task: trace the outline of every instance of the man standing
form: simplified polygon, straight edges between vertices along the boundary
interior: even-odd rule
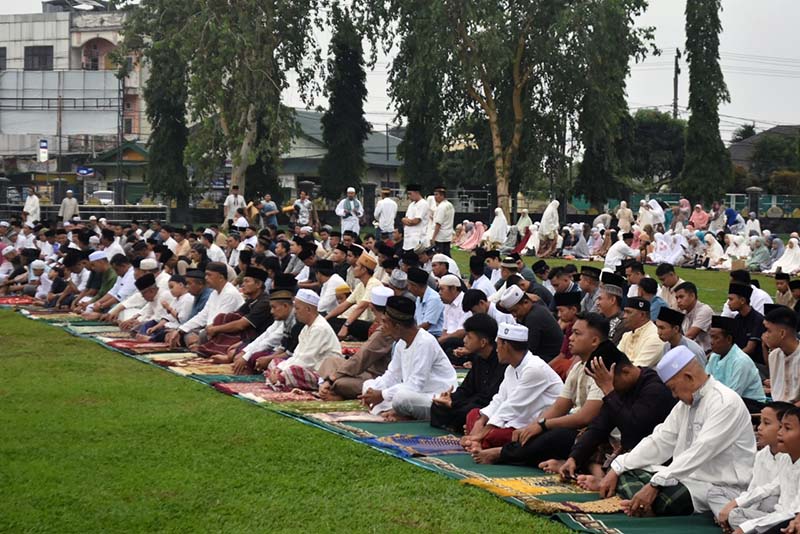
[[[277,226],[277,215],[279,212],[276,202],[272,201],[271,194],[267,193],[264,196],[260,211],[264,226]]]
[[[23,217],[26,223],[34,224],[35,222],[40,220],[40,204],[39,199],[35,191],[32,187],[27,187],[28,194],[23,209]]]
[[[232,224],[237,212],[239,208],[246,209],[246,203],[244,197],[239,194],[239,186],[234,184],[231,188],[231,193],[226,198],[223,205],[224,211],[224,218],[230,226]]]
[[[74,217],[80,216],[78,202],[73,196],[73,190],[67,190],[65,198],[62,201],[59,211],[59,217],[63,222],[72,221]]]
[[[296,222],[301,226],[305,226],[310,225],[313,207],[312,201],[310,200],[307,191],[301,190],[299,194],[299,198],[295,202],[293,206],[296,214]]]
[[[434,189],[434,197],[436,204],[433,219],[434,227],[432,240],[438,252],[450,256],[450,247],[453,235],[453,226],[455,213],[453,205],[446,197],[446,190],[443,186],[439,186]]]
[[[427,202],[421,195],[421,187],[416,184],[410,184],[406,188],[411,201],[407,209],[406,216],[401,221],[404,226],[404,233],[403,250],[407,251],[416,249],[425,239],[427,228],[427,224],[429,217],[429,207]]]
[[[341,223],[341,228],[342,232],[351,231],[358,235],[360,232],[360,224],[359,220],[364,214],[363,206],[355,196],[356,190],[352,187],[348,187],[346,191],[346,197],[339,202],[335,209],[336,215],[340,217]]]
[[[392,233],[395,227],[395,221],[398,209],[397,203],[391,197],[391,190],[384,187],[381,191],[381,199],[376,204],[374,212],[374,217],[378,223],[378,228],[381,234]]]
[[[617,457],[600,485],[600,495],[605,498],[620,492],[624,511],[631,516],[666,515],[684,515],[709,511],[707,493],[714,484],[737,488],[743,491],[751,480],[756,446],[750,416],[744,403],[737,394],[710,376],[688,348],[680,346],[668,352],[657,366],[658,375],[679,401],[664,422],[630,452]],[[662,465],[672,458],[669,466]],[[653,472],[651,466],[658,466]]]

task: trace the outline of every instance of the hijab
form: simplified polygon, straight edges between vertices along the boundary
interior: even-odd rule
[[[507,220],[502,209],[498,207],[495,210],[495,216],[490,226],[485,238],[487,241],[501,244],[505,242],[509,228]]]
[[[522,209],[522,216],[518,220],[516,224],[519,232],[521,233],[525,232],[528,227],[533,223],[530,217],[527,209]]]
[[[541,237],[549,239],[555,239],[558,237],[559,227],[559,218],[558,214],[559,200],[553,200],[546,208],[543,214],[539,230]]]

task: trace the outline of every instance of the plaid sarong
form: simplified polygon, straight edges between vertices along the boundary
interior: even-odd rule
[[[278,364],[286,360],[277,358],[270,361],[267,370],[263,373],[266,379],[266,383],[271,386],[277,391],[290,391],[295,388],[308,391],[314,391],[318,390],[319,375],[314,371],[301,366],[293,365],[284,370],[280,371],[278,379],[274,382],[269,381],[273,369],[277,369]]]
[[[689,490],[682,484],[678,483],[678,485],[660,488],[658,495],[652,505],[653,511],[657,516],[688,515],[694,513],[693,503]],[[637,469],[620,474],[617,486],[617,492],[623,499],[630,499],[649,483],[654,473],[645,470]]]
[[[225,354],[231,346],[242,341],[248,342],[255,338],[256,332],[254,328],[251,327],[241,332],[235,333],[219,334],[215,335],[207,341],[199,346],[197,350],[199,355],[209,357],[218,354]],[[218,326],[241,319],[244,316],[233,311],[232,313],[218,314],[215,318],[212,324]]]

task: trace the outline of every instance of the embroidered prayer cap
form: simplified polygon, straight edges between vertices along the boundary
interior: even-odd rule
[[[154,259],[150,258],[146,258],[141,260],[140,267],[141,270],[147,270],[145,271],[156,270],[158,267],[158,262]]]
[[[192,269],[192,270],[187,271],[185,275],[186,278],[190,278],[203,280],[205,279],[205,275],[204,271],[196,269]]]
[[[335,271],[332,260],[318,260],[316,264],[316,268],[317,272],[323,275],[327,276],[331,276]]]
[[[782,272],[777,272],[775,275],[775,280],[786,280],[786,281],[790,280],[790,276],[788,273]]]
[[[685,318],[685,315],[679,311],[669,308],[663,305],[658,314],[657,319],[668,323],[674,326],[681,326]]]
[[[389,285],[395,288],[400,289],[404,289],[407,287],[408,277],[406,273],[400,269],[394,269],[390,277],[389,281]]]
[[[569,292],[555,293],[553,297],[554,297],[554,302],[556,307],[561,306],[567,306],[580,307],[581,302],[583,295],[579,292]]]
[[[606,368],[610,370],[611,366],[620,362],[620,361],[627,356],[621,351],[617,347],[611,340],[605,340],[598,346],[592,354],[592,359],[597,357],[601,358]]]
[[[580,273],[582,276],[586,276],[593,279],[600,280],[601,270],[597,268],[589,266],[582,266]]]
[[[253,266],[248,266],[245,270],[244,277],[249,277],[260,281],[265,282],[268,277],[268,274],[266,270]]]
[[[789,286],[791,290],[800,289],[800,279],[795,279],[797,280],[792,280],[789,282]]]
[[[545,260],[539,260],[533,264],[531,268],[534,273],[538,274],[546,271],[549,267]]]
[[[336,287],[335,292],[336,295],[350,294],[351,293],[351,289],[348,284],[343,284]]]
[[[139,291],[143,291],[156,285],[156,281],[155,277],[152,273],[148,273],[139,278],[135,282],[135,286]]]
[[[101,250],[100,251],[96,251],[92,252],[89,256],[89,261],[97,261],[104,260],[108,261],[108,257],[106,252]]]
[[[32,270],[44,270],[46,266],[45,262],[37,259],[33,261],[30,265]]]
[[[504,313],[508,313],[509,308],[510,309],[521,301],[525,295],[524,291],[518,286],[516,285],[506,288],[497,304],[497,308]]]
[[[309,289],[303,288],[299,289],[295,297],[299,301],[307,304],[314,307],[318,306],[320,298],[318,294]]]
[[[781,306],[766,313],[766,305],[765,310],[766,315],[765,320],[776,325],[783,326],[796,331],[798,322],[796,313],[791,309],[785,306]]]
[[[433,255],[432,259],[432,263],[445,263],[449,264],[449,259],[446,255],[439,253]]]
[[[731,283],[729,286],[728,294],[732,294],[737,295],[749,300],[752,296],[753,290],[751,286],[739,283]]]
[[[406,187],[406,191],[409,192],[420,192],[422,187],[418,184],[408,184]]]
[[[356,264],[366,268],[373,272],[377,268],[377,260],[368,254],[361,254],[356,262]]]
[[[408,270],[408,281],[420,285],[426,285],[428,281],[429,277],[429,273],[426,271],[417,267],[413,267]]]
[[[387,287],[383,286],[379,286],[372,289],[370,297],[370,300],[373,305],[381,307],[385,307],[388,299],[394,295],[394,291]]]
[[[665,384],[677,374],[692,361],[696,358],[694,354],[687,346],[680,345],[672,349],[665,354],[657,365],[656,370],[660,378]]]
[[[221,262],[211,262],[207,264],[206,269],[207,272],[214,272],[219,274],[223,276],[223,277],[227,277],[228,274],[227,265]]]
[[[713,316],[712,315],[711,328],[717,328],[725,331],[730,334],[734,334],[738,327],[736,321],[733,317],[728,317],[717,315]]]
[[[512,270],[517,270],[518,268],[516,261],[513,257],[509,256],[507,256],[502,259],[501,263],[501,267],[506,268]]]
[[[348,187],[346,191],[348,193],[355,193],[356,191],[354,187]]]
[[[627,299],[627,303],[625,304],[625,308],[631,308],[639,311],[646,312],[650,312],[650,302],[644,299],[637,297],[632,297]]]
[[[386,314],[391,318],[400,321],[408,321],[413,320],[416,308],[416,303],[407,297],[401,296],[392,296],[387,299],[386,306]]]
[[[451,274],[447,274],[439,279],[439,287],[443,287],[447,286],[452,287],[456,287],[461,288],[461,281],[457,275]]]
[[[501,339],[509,341],[528,342],[528,328],[523,325],[506,323],[501,323],[498,327],[497,340]]]

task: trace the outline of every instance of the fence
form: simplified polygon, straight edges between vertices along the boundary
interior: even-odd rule
[[[140,221],[155,220],[163,221],[168,220],[169,214],[168,208],[164,206],[138,206],[116,205],[79,205],[81,219],[86,220],[93,215],[98,218],[105,218],[110,222],[119,223],[130,222],[134,220]],[[21,217],[22,204],[0,204],[0,220],[7,220],[13,217]],[[57,220],[60,205],[41,205],[40,210],[40,220]]]

